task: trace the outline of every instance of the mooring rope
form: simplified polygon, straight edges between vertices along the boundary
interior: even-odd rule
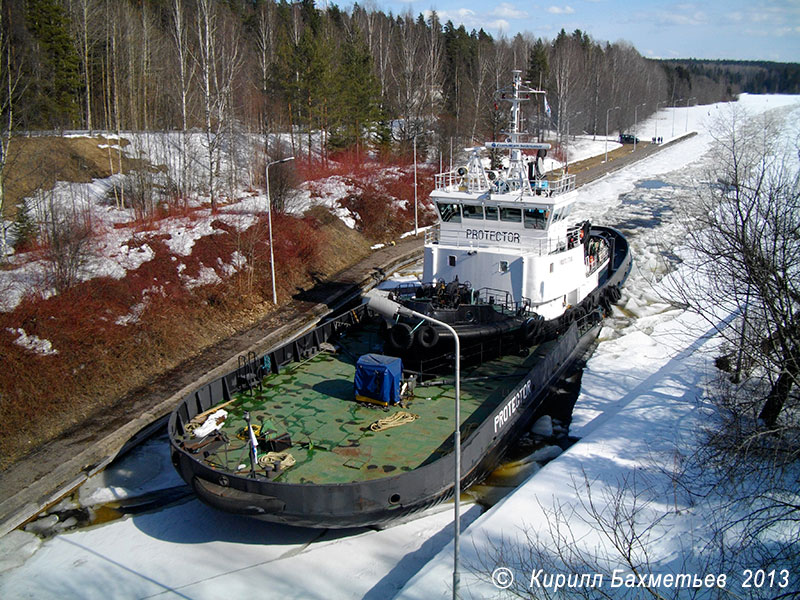
[[[410,423],[419,418],[419,415],[403,411],[400,411],[388,417],[382,418],[370,425],[370,430],[376,432]]]
[[[274,465],[276,462],[279,463],[278,468],[280,470],[288,469],[290,467],[296,464],[296,459],[288,452],[285,451],[281,452],[268,452],[262,455],[258,459],[258,464],[263,468]]]

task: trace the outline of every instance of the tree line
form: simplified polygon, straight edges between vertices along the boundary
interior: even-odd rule
[[[496,39],[482,30],[470,31],[449,21],[442,23],[435,12],[427,16],[395,15],[357,4],[347,11],[332,3],[323,11],[312,1],[232,0],[8,0],[3,6],[3,129],[8,132],[8,107],[14,106],[14,126],[19,130],[201,130],[211,139],[234,129],[265,134],[285,132],[306,136],[304,147],[308,154],[367,144],[383,151],[407,151],[412,137],[445,153],[453,139],[459,146],[499,135],[507,120],[495,102],[494,91],[510,80],[510,70],[521,69],[532,85],[548,91],[550,115],[532,103],[526,116],[529,131],[554,130],[562,137],[568,131],[604,135],[607,116],[612,130],[630,129],[636,120],[666,106],[727,99],[739,90],[736,82],[683,66],[645,59],[629,44],[600,42],[579,30],[548,40],[524,34]]]
[[[665,69],[672,70],[682,69],[688,71],[689,78],[703,77],[718,83],[724,83],[731,94],[735,91],[756,94],[800,94],[800,64],[794,63],[780,63],[765,61],[752,61],[684,59],[665,61]]]

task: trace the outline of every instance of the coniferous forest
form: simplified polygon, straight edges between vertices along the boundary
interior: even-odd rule
[[[611,130],[622,130],[659,108],[729,99],[739,91],[798,91],[796,64],[665,62],[644,59],[632,45],[594,40],[586,31],[562,32],[552,41],[527,35],[496,39],[484,31],[467,31],[435,16],[391,15],[357,4],[346,11],[330,3],[323,11],[311,0],[292,2],[269,0],[8,0],[2,4],[3,65],[2,103],[4,132],[40,130],[137,131],[197,130],[212,134],[233,130],[263,134],[291,132],[306,139],[316,154],[364,145],[387,152],[405,152],[414,136],[422,146],[465,144],[498,135],[506,121],[497,110],[493,92],[510,80],[510,70],[520,69],[533,86],[547,90],[551,115],[532,105],[527,120],[528,130],[604,134],[608,109]]]

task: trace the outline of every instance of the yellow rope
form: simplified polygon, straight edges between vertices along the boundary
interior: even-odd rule
[[[279,462],[279,470],[287,469],[296,464],[296,460],[289,452],[283,451],[285,452],[269,452],[263,455],[258,458],[258,464],[263,468],[273,465],[275,462]]]
[[[248,429],[249,428],[245,427],[237,432],[236,437],[241,440],[245,441],[249,440],[249,434]],[[255,436],[258,437],[261,432],[261,425],[252,425],[252,429]]]
[[[403,411],[399,411],[392,416],[380,419],[370,425],[370,430],[376,432],[410,423],[419,418],[419,415]]]

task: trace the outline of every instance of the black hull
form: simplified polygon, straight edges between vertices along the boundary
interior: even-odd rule
[[[378,479],[342,484],[284,483],[217,470],[183,447],[179,440],[185,424],[194,416],[230,399],[243,385],[236,372],[232,372],[186,397],[172,414],[168,426],[173,464],[181,476],[205,504],[224,511],[291,525],[324,528],[342,528],[381,525],[428,508],[452,497],[455,465],[453,452],[411,471]],[[570,322],[557,337],[536,348],[539,360],[497,407],[475,428],[468,432],[462,431],[461,470],[462,489],[481,479],[498,466],[508,448],[530,424],[550,388],[594,340],[598,331],[602,307],[597,307],[594,311]],[[359,321],[365,317],[365,309],[361,306],[280,347],[268,354],[273,371],[313,354],[344,325]],[[631,258],[624,237],[613,229],[593,228],[593,234],[609,236],[614,245],[610,265],[599,293],[623,283],[631,268]]]

